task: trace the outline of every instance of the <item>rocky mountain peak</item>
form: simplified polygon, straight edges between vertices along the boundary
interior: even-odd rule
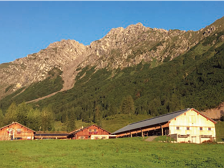
[[[111,38],[115,37],[116,39],[116,35],[121,33],[125,30],[124,29],[123,27],[119,27],[117,28],[112,28],[104,38]]]
[[[46,49],[55,48],[66,48],[64,47],[70,48],[74,48],[72,47],[77,48],[83,48],[84,50],[85,46],[84,45],[74,40],[69,39],[67,40],[63,39],[63,40],[56,42],[50,44]]]
[[[136,23],[138,24],[129,25],[126,29],[126,31],[131,31],[135,30],[140,31],[145,31],[143,30],[148,29],[144,26],[143,25],[142,23]]]

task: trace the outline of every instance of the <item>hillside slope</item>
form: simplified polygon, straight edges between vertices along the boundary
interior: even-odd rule
[[[89,46],[85,46],[71,40],[58,42],[50,45],[47,49],[43,51],[23,59],[16,60],[19,66],[28,61],[26,67],[31,67],[32,64],[26,59],[30,58],[39,60],[28,70],[34,73],[34,69],[41,65],[40,71],[46,73],[38,83],[33,83],[29,86],[20,82],[13,76],[6,80],[3,92],[9,95],[0,100],[0,107],[5,112],[11,103],[14,101],[18,104],[24,101],[31,101],[52,94],[52,96],[31,104],[41,109],[47,106],[51,106],[55,116],[55,120],[65,122],[67,115],[75,114],[76,118],[88,122],[96,122],[96,116],[105,118],[118,113],[125,113],[124,108],[134,105],[134,111],[130,115],[144,114],[154,116],[189,107],[193,107],[199,110],[204,110],[216,107],[224,101],[224,97],[222,93],[224,86],[224,19],[223,17],[200,31],[195,31],[165,30],[146,28],[142,24],[132,25],[126,28],[119,28],[111,30],[106,36],[99,40],[94,42]],[[3,81],[4,75],[12,73],[14,66],[9,63],[10,68],[4,67],[0,70],[4,72],[0,79]],[[29,81],[36,74],[29,73],[30,78],[25,79]],[[16,87],[21,88],[12,94],[10,94]],[[18,68],[17,72],[23,74],[21,69]],[[45,60],[46,64],[42,62],[38,65],[40,60]],[[43,86],[50,86],[52,83],[52,87],[47,89]],[[25,91],[22,92],[24,85],[26,86]],[[52,74],[53,66],[56,71]],[[24,73],[29,69],[24,68]],[[18,80],[23,81],[24,77]]]
[[[189,107],[193,107],[200,111],[216,107],[224,101],[223,91],[224,85],[224,41],[223,37],[224,33],[223,31],[207,37],[201,41],[194,47],[184,54],[175,58],[171,61],[166,61],[160,62],[155,60],[148,63],[144,62],[134,66],[121,69],[110,70],[105,68],[99,69],[95,66],[88,66],[82,69],[76,77],[76,82],[73,88],[65,92],[61,92],[49,98],[42,100],[33,104],[34,107],[45,108],[43,107],[51,106],[55,114],[55,119],[64,123],[66,115],[74,114],[78,120],[82,120],[88,122],[95,121],[95,115],[105,118],[118,113],[126,113],[122,109],[128,107],[131,102],[129,98],[133,99],[134,110],[132,115],[144,114],[154,116],[163,114]],[[5,98],[0,102],[3,109],[5,109],[10,105]],[[23,98],[18,95],[16,101],[20,102]],[[156,64],[160,66],[155,67]]]

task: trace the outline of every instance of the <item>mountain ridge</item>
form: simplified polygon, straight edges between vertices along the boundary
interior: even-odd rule
[[[3,64],[0,65],[0,81],[1,79],[0,99],[23,87],[26,87],[33,83],[42,81],[46,79],[48,72],[54,68],[59,68],[62,72],[61,76],[64,82],[62,91],[71,89],[74,85],[76,76],[79,71],[75,71],[78,69],[82,69],[87,66],[94,66],[98,69],[104,68],[111,69],[124,68],[139,64],[141,62],[162,61],[165,59],[170,60],[188,51],[204,38],[210,36],[216,31],[223,28],[223,18],[221,18],[212,24],[197,31],[168,30],[146,27],[139,23],[134,25],[130,25],[126,28],[121,27],[112,29],[102,38],[93,42],[89,45],[86,46],[74,40],[62,40],[51,44],[45,49],[41,50],[37,53],[30,54],[26,57],[18,59],[9,63]]]

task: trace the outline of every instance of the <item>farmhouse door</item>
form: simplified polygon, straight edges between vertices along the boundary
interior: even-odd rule
[[[13,140],[13,135],[10,136],[11,140]]]
[[[192,143],[196,143],[196,136],[191,136],[191,139]]]

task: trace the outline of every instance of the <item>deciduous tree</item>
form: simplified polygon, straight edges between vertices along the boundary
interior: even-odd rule
[[[13,102],[9,107],[6,112],[5,116],[5,120],[4,124],[7,125],[5,124],[10,124],[10,123],[18,121],[17,120],[17,106],[15,102]]]
[[[4,120],[4,116],[1,109],[0,110],[0,127],[4,126],[4,122],[3,124]]]
[[[49,131],[53,129],[54,127],[54,115],[51,107],[49,106],[47,107],[42,110],[41,119],[41,128],[43,131],[47,131],[47,130]]]

